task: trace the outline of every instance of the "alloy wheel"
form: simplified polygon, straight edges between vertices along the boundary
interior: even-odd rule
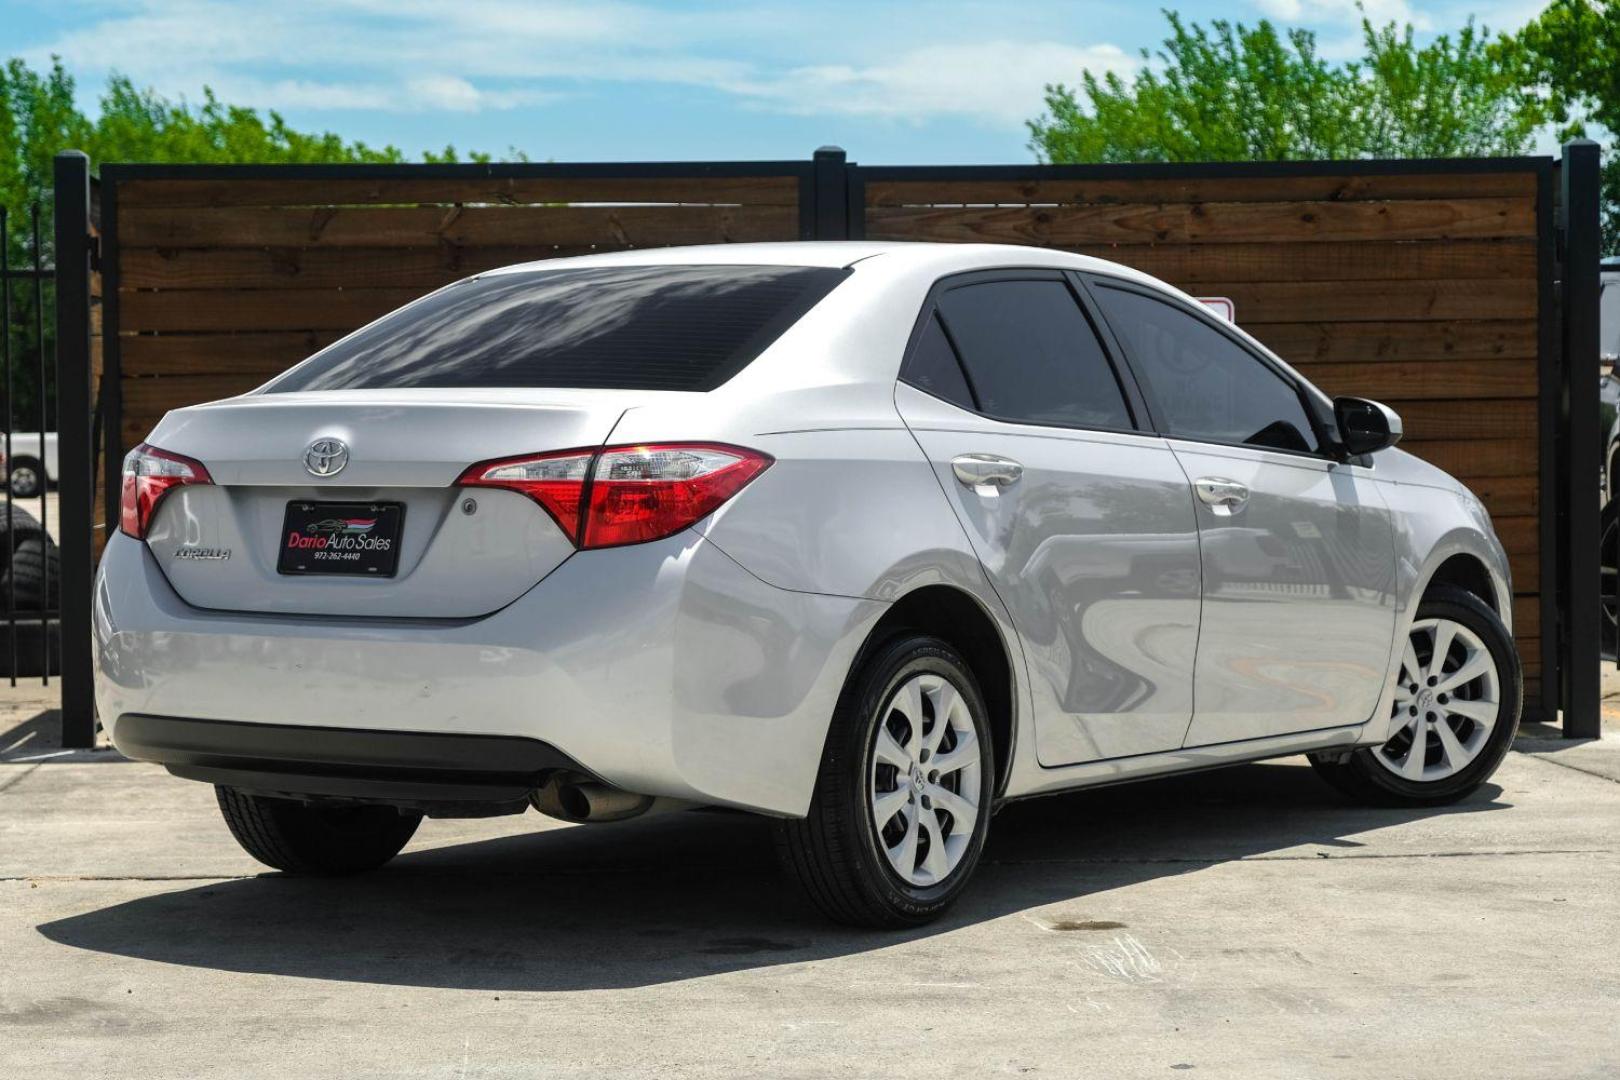
[[[894,871],[908,884],[926,887],[941,884],[961,861],[972,841],[982,802],[981,752],[968,702],[948,680],[938,675],[925,673],[912,676],[896,690],[875,730],[869,769],[869,802],[878,842]]]
[[[1450,777],[1474,762],[1486,745],[1501,713],[1500,679],[1496,661],[1479,636],[1461,623],[1441,617],[1415,621],[1405,646],[1392,706],[1392,720],[1399,725],[1389,740],[1373,754],[1384,768],[1410,782],[1430,782]]]

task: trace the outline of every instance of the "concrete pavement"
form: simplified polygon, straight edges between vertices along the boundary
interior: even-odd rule
[[[383,872],[357,881],[305,881],[262,872],[225,833],[209,790],[104,752],[20,762],[50,749],[13,750],[0,779],[0,1077],[992,1076],[1121,1077],[1613,1077],[1620,1067],[1620,740],[1576,747],[1527,741],[1476,799],[1442,812],[1373,811],[1344,805],[1299,760],[1020,804],[998,816],[981,876],[955,913],[932,928],[901,934],[856,933],[822,924],[775,874],[764,824],[741,816],[697,812],[611,826],[567,827],[536,816],[425,824],[405,854]]]

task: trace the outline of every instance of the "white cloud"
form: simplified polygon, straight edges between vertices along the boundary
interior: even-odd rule
[[[941,115],[963,116],[998,124],[1017,124],[1039,110],[1044,85],[1057,82],[1078,83],[1081,71],[1129,73],[1138,62],[1114,45],[1077,47],[1045,42],[994,41],[974,43],[924,46],[871,66],[839,64],[798,67],[776,76],[740,84],[735,89],[766,106],[801,113],[832,112],[900,118],[923,118]]]
[[[1077,82],[1082,70],[1129,72],[1137,62],[1114,45],[986,37],[984,27],[1009,23],[973,0],[948,11],[939,4],[886,9],[852,39],[812,5],[747,5],[673,9],[616,0],[462,0],[454,5],[426,0],[288,0],[272,5],[253,0],[146,0],[133,10],[82,23],[56,40],[24,52],[35,63],[59,53],[92,92],[111,68],[167,96],[194,100],[206,84],[227,100],[280,109],[352,109],[465,113],[542,104],[608,83],[694,87],[725,94],[754,108],[800,114],[826,113],[923,120],[946,115],[992,125],[1015,125],[1040,110],[1042,86],[1051,81]]]
[[[1292,24],[1359,24],[1364,16],[1377,27],[1392,22],[1402,25],[1410,24],[1420,31],[1435,29],[1433,20],[1427,13],[1415,9],[1405,0],[1255,0],[1261,11],[1279,21]]]

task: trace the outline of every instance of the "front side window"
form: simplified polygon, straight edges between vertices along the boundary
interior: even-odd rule
[[[1016,279],[983,282],[951,289],[938,302],[938,316],[956,349],[981,412],[997,418],[1025,423],[1121,430],[1132,428],[1131,417],[1115,373],[1096,333],[1066,283],[1058,280]]]
[[[494,274],[459,283],[394,313],[337,342],[268,386],[268,392],[394,388],[610,388],[687,391],[710,391],[743,369],[847,275],[846,270],[787,266],[723,265],[677,265],[524,271]]]
[[[1296,387],[1273,368],[1202,319],[1167,302],[1135,292],[1103,285],[1094,290],[1105,317],[1127,350],[1170,435],[1298,452],[1319,452],[1320,445]]]

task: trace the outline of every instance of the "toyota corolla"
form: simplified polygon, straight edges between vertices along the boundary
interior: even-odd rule
[[[366,326],[249,394],[170,413],[124,463],[121,516],[95,585],[98,712],[119,750],[215,787],[226,824],[253,857],[289,873],[342,874],[380,867],[430,818],[541,811],[575,822],[609,821],[693,805],[735,808],[773,818],[783,863],[825,913],[844,922],[906,926],[936,916],[962,892],[981,854],[993,811],[1009,800],[1303,752],[1326,781],[1359,801],[1426,806],[1463,798],[1489,778],[1511,743],[1522,703],[1506,558],[1479,500],[1446,474],[1395,448],[1401,420],[1378,402],[1324,395],[1255,339],[1170,286],[1116,264],[1057,252],[1002,246],[802,243],[636,251],[515,266],[454,283]]]

